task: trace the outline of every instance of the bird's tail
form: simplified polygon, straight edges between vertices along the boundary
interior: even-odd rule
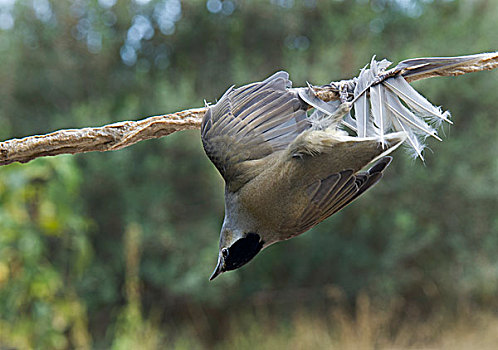
[[[354,114],[352,121],[356,127],[358,137],[378,136],[382,141],[387,133],[392,131],[405,132],[407,136],[407,142],[414,155],[419,157],[423,160],[424,141],[429,135],[441,141],[437,134],[437,130],[443,121],[451,123],[449,111],[443,112],[440,107],[435,107],[409,84],[400,73],[384,79],[382,77],[386,69],[391,63],[386,60],[378,62],[373,57],[369,68],[363,68],[356,80],[356,85],[354,91]]]
[[[353,96],[352,100],[347,100],[353,104],[352,113],[343,114],[343,119],[337,119],[339,109],[342,105],[337,101],[327,103],[317,98],[311,86],[299,91],[300,97],[316,109],[310,120],[312,124],[340,125],[345,126],[359,138],[376,137],[383,143],[390,132],[403,132],[407,135],[406,142],[413,155],[423,160],[422,154],[427,136],[441,140],[437,132],[444,121],[451,124],[449,112],[435,106],[413,88],[408,82],[425,77],[443,75],[447,72],[458,72],[459,66],[468,65],[474,61],[479,63],[495,57],[497,53],[454,57],[417,58],[403,61],[393,68],[387,69],[392,63],[387,60],[378,61],[372,58],[370,65],[363,68],[358,77],[351,80],[354,91],[351,87],[347,88]],[[314,119],[319,119],[320,124]]]

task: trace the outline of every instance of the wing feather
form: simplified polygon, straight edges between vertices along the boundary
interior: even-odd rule
[[[289,223],[289,228],[292,228],[293,236],[304,232],[343,208],[353,201],[366,191],[377,183],[382,177],[383,172],[391,162],[392,157],[386,156],[378,161],[367,171],[354,174],[351,170],[342,171],[331,175],[310,185],[306,192],[309,197],[309,204],[302,212],[295,222]]]
[[[369,86],[375,79],[372,69],[367,69],[365,66],[360,72],[354,92],[354,99],[358,98],[354,104],[355,120],[355,124],[357,127],[357,136],[362,137],[376,136],[380,135],[380,130],[372,121],[372,117],[370,113],[370,104],[365,89],[370,90]],[[373,61],[375,66],[377,66],[376,61]]]
[[[385,80],[382,84],[389,88],[390,90],[404,101],[414,110],[418,112],[422,116],[428,116],[443,120],[451,123],[448,112],[442,112],[441,109],[434,106],[411,86],[403,77],[397,77]]]
[[[236,189],[256,175],[258,170],[247,173],[242,170],[244,162],[261,159],[277,151],[285,149],[300,133],[309,128],[310,124],[306,117],[306,105],[301,101],[296,92],[289,89],[291,85],[286,72],[279,72],[261,82],[249,84],[236,89],[230,88],[215,105],[210,106],[202,121],[201,128],[201,135],[205,152],[220,172],[227,183],[234,182],[231,188]]]

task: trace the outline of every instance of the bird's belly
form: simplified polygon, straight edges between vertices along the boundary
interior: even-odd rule
[[[281,231],[283,227],[289,227],[289,223],[294,222],[309,204],[309,198],[305,191],[307,181],[298,181],[288,174],[294,174],[295,169],[291,169],[292,164],[286,163],[280,163],[260,175],[241,189],[240,198],[241,204],[248,214],[250,214],[261,230],[276,232]]]
[[[259,227],[262,231],[273,232],[279,240],[290,238],[302,232],[297,229],[293,230],[298,220],[310,204],[311,199],[307,191],[308,187],[332,174],[347,169],[357,171],[358,167],[351,165],[355,160],[341,162],[337,159],[338,155],[333,153],[328,153],[302,159],[287,159],[281,158],[275,161],[273,165],[245,185],[240,191],[240,203],[244,209],[253,219],[255,225]]]

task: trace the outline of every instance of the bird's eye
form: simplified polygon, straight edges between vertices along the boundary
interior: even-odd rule
[[[227,257],[229,252],[227,248],[222,248],[221,252],[223,257],[227,258],[225,257]]]

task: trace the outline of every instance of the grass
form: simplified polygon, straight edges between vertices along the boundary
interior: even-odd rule
[[[482,310],[476,313],[466,311],[454,318],[446,313],[437,313],[424,321],[411,319],[398,321],[395,308],[381,309],[370,304],[369,298],[364,294],[357,299],[356,312],[352,317],[348,312],[338,309],[326,315],[311,314],[305,311],[298,311],[288,324],[279,324],[277,320],[262,318],[253,315],[237,325],[225,340],[215,348],[219,349],[301,349],[353,349],[357,350],[382,349],[498,349],[498,316]]]

